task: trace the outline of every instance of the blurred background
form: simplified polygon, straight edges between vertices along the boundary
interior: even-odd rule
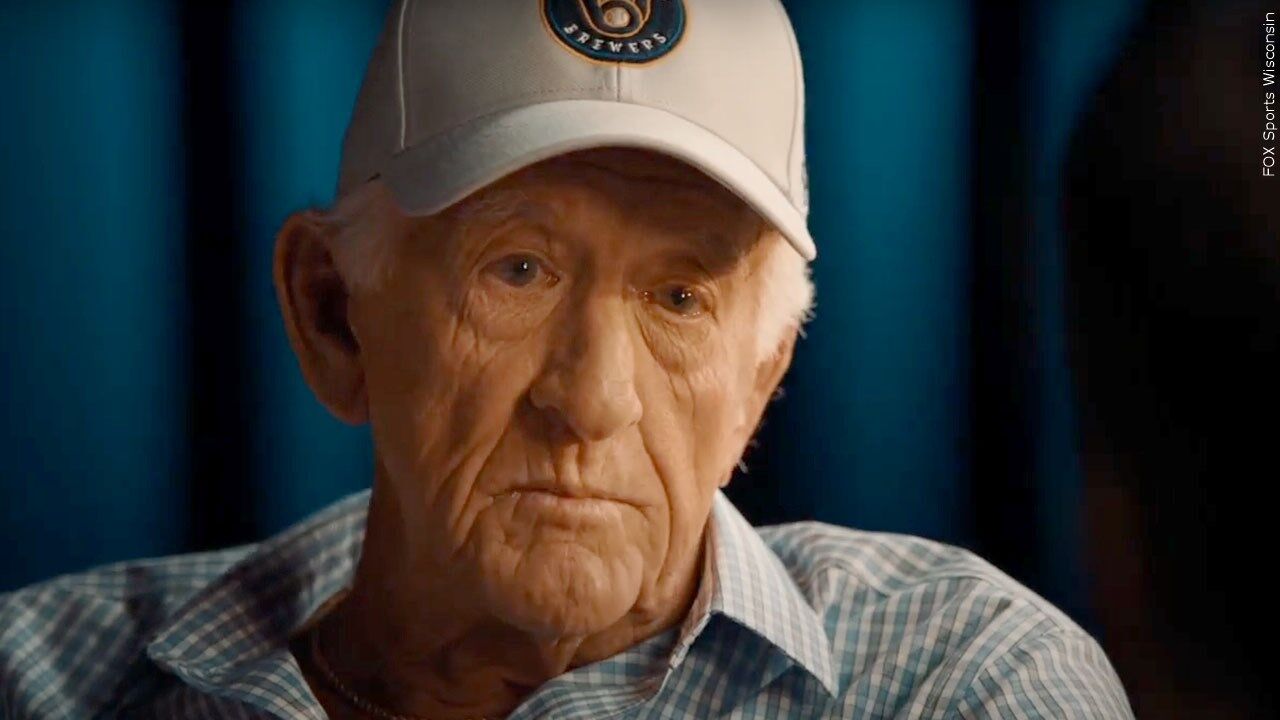
[[[332,200],[341,137],[387,3],[383,0],[273,0],[269,2],[184,3],[174,0],[0,2],[0,327],[0,591],[108,561],[224,546],[258,539],[367,484],[371,461],[368,434],[330,419],[301,381],[279,319],[269,271],[275,230],[290,211]],[[1082,473],[1066,329],[1059,180],[1073,128],[1146,11],[1139,0],[785,0],[806,62],[812,229],[822,253],[814,268],[819,306],[784,389],[730,494],[757,524],[812,518],[845,525],[920,535],[972,548],[1097,632],[1099,622],[1082,521]]]

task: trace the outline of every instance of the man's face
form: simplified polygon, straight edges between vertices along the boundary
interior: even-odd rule
[[[678,563],[694,563],[714,490],[727,480],[773,386],[761,387],[755,341],[758,267],[768,254],[757,215],[728,192],[683,163],[646,153],[611,148],[561,157],[511,175],[437,216],[414,219],[393,243],[389,273],[377,286],[353,292],[348,313],[360,350],[381,481],[400,515],[408,543],[491,613],[527,631],[555,637],[599,631],[664,594]]]

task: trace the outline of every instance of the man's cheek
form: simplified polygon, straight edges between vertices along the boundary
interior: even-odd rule
[[[478,437],[490,436],[501,429],[512,406],[511,398],[519,393],[520,366],[512,367],[496,345],[480,338],[463,323],[448,323],[439,328],[418,362],[410,360],[406,372],[412,375],[413,381],[403,385],[402,390],[412,401],[416,411],[410,421],[424,447],[424,454],[429,454],[433,446],[470,450],[476,445]]]
[[[750,429],[745,427],[746,423],[742,403],[734,394],[729,386],[731,372],[722,370],[717,372],[719,382],[709,383],[701,387],[697,395],[697,406],[699,410],[695,422],[690,423],[688,433],[693,439],[694,463],[698,489],[704,491],[718,487],[726,483],[735,465],[740,461],[742,449]]]

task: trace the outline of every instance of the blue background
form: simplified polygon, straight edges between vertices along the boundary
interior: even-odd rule
[[[261,537],[368,483],[371,452],[366,431],[339,425],[315,402],[298,373],[279,320],[269,273],[274,232],[289,211],[331,201],[342,133],[385,8],[381,0],[287,0],[235,3],[203,13],[167,0],[0,3],[0,311],[0,590],[112,560],[166,554]],[[1058,171],[1072,123],[1138,14],[1135,0],[1044,0],[1016,5],[958,0],[786,1],[806,61],[812,226],[821,254],[814,268],[819,307],[745,476],[733,484],[734,496],[758,522],[802,518],[922,535],[975,548],[1089,625],[1088,577],[1081,559],[1080,488],[1065,349],[1056,207]],[[1007,204],[1023,211],[1025,231],[1008,238],[974,215]],[[1007,356],[989,329],[1011,317],[1024,351]],[[1005,148],[990,139],[991,118],[1019,131]],[[1024,292],[1010,302],[985,292],[994,281]],[[991,42],[1005,48],[1017,71],[987,53]],[[1024,263],[989,265],[1013,246]],[[989,397],[1015,398],[1014,411],[989,408]],[[1013,314],[992,315],[992,307],[1011,302]]]

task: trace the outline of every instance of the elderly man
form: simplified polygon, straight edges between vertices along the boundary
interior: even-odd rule
[[[802,75],[794,37],[777,0],[407,0],[393,6],[346,136],[338,200],[331,209],[293,215],[278,236],[274,281],[301,370],[322,403],[345,422],[370,424],[376,451],[373,488],[258,546],[211,554],[121,565],[23,590],[0,604],[0,701],[18,717],[553,718],[1029,717],[1117,718],[1130,716],[1123,690],[1098,645],[1065,616],[970,553],[918,539],[858,532],[810,523],[757,531],[720,495],[786,369],[812,294],[805,265],[815,249],[806,229]]]

